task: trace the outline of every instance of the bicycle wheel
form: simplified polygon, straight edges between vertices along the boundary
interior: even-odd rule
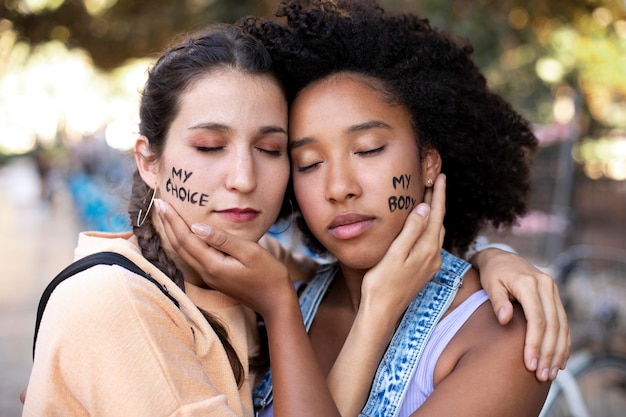
[[[567,388],[557,383],[553,383],[556,394],[550,403],[546,402],[545,408],[541,415],[547,417],[571,417],[585,415],[592,417],[626,417],[626,357],[612,354],[593,354],[577,368],[571,370],[587,410],[573,409],[568,398]]]

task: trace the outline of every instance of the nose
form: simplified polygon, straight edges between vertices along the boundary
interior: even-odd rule
[[[326,192],[326,199],[329,201],[338,202],[340,203],[356,197],[361,194],[361,188],[359,184],[358,179],[354,172],[353,168],[348,160],[333,161],[328,161]]]
[[[233,191],[237,191],[243,193],[247,193],[252,191],[256,188],[257,184],[255,165],[255,161],[250,149],[240,149],[233,153],[234,158],[231,161],[226,180],[226,188]]]

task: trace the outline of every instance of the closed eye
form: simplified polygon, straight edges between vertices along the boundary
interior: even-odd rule
[[[283,152],[279,150],[270,149],[266,149],[258,147],[256,149],[260,152],[271,156],[278,157],[282,156],[283,154]]]
[[[209,147],[203,146],[197,146],[196,149],[197,150],[200,152],[205,153],[210,153],[217,152],[224,149],[226,147],[224,146]]]
[[[318,162],[304,166],[296,168],[298,172],[303,173],[307,172],[315,168],[319,165],[321,164],[321,162]]]
[[[384,144],[383,146],[377,148],[364,151],[362,151],[356,152],[357,155],[361,155],[366,156],[373,155],[382,152],[385,148]]]

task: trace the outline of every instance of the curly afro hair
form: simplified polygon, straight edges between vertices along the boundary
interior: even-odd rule
[[[530,191],[530,163],[538,143],[528,122],[498,95],[488,89],[485,78],[471,59],[473,46],[430,26],[429,20],[407,13],[387,13],[373,1],[313,1],[305,5],[295,0],[281,5],[276,15],[279,21],[248,17],[239,24],[264,44],[272,57],[277,75],[284,84],[290,102],[305,87],[312,82],[339,72],[354,72],[379,80],[385,88],[384,94],[409,109],[419,148],[436,148],[442,157],[442,170],[447,176],[447,206],[444,224],[446,229],[444,248],[459,255],[463,254],[484,226],[509,227],[526,211],[527,198]],[[304,226],[305,237],[310,247],[319,253],[319,243]]]

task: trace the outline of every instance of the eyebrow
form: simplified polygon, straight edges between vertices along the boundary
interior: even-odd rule
[[[222,132],[229,132],[233,130],[228,126],[220,123],[209,122],[205,122],[207,123],[200,123],[196,125],[189,127],[189,130],[212,130]]]
[[[362,123],[350,126],[345,131],[346,134],[380,128],[383,129],[392,130],[392,127],[386,123],[381,121],[373,120]],[[316,139],[309,137],[304,137],[304,138],[292,140],[289,144],[289,150],[293,149],[307,145],[316,141]]]
[[[207,130],[211,130],[221,132],[232,132],[233,129],[229,126],[224,124],[211,122],[201,123],[190,127],[189,130],[194,130],[198,129]],[[286,130],[282,127],[273,125],[263,126],[259,129],[259,133],[263,134],[274,133],[282,133],[287,134]]]
[[[351,133],[373,129],[380,128],[390,130],[392,130],[392,127],[386,123],[376,120],[370,121],[351,126],[347,130],[346,128],[346,133]]]

